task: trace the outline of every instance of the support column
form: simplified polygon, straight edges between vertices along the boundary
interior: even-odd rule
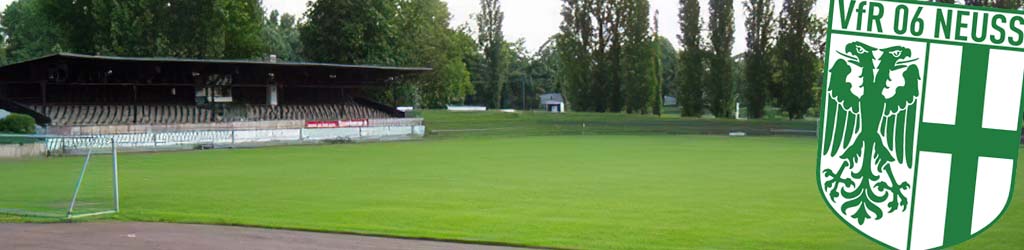
[[[267,105],[273,106],[277,106],[278,104],[278,87],[276,83],[275,82],[271,82],[271,84],[267,85],[267,99],[266,101]]]
[[[138,86],[136,85],[132,85],[132,100],[130,104],[132,116],[131,121],[132,124],[137,124],[138,122]]]
[[[46,85],[46,81],[42,81],[39,83],[40,87],[40,93],[42,104],[42,113],[47,116],[48,107],[47,90]]]

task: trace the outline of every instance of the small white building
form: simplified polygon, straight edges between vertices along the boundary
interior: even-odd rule
[[[565,104],[566,103],[562,102],[549,101],[544,103],[545,110],[549,112],[556,113],[561,113],[565,112]]]
[[[540,95],[540,105],[545,111],[550,112],[557,113],[561,113],[565,112],[565,102],[563,96],[559,93],[549,93]]]
[[[678,105],[678,101],[675,97],[665,95],[667,96],[663,96],[663,105],[666,106],[676,106]]]

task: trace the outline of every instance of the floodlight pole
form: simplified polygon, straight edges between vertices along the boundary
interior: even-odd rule
[[[112,154],[113,182],[114,208],[115,213],[120,211],[119,200],[119,189],[118,166],[118,155],[116,141],[115,137],[111,137],[112,150]]]

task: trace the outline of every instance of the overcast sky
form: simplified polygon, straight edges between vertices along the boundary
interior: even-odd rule
[[[531,52],[535,51],[551,36],[558,32],[561,21],[560,11],[562,0],[507,0],[502,2],[505,13],[504,30],[507,40],[525,39],[526,45]],[[659,34],[669,38],[678,47],[676,36],[679,32],[678,17],[678,0],[651,0],[652,14],[656,10],[660,11],[659,19]],[[466,23],[473,25],[471,16],[479,12],[479,0],[444,0],[448,3],[452,18],[452,25],[456,26]],[[268,10],[275,9],[280,11],[297,15],[302,15],[306,8],[307,0],[263,0],[265,6]],[[735,36],[737,40],[734,44],[734,53],[739,53],[746,50],[744,20],[745,14],[742,7],[743,0],[734,0],[736,32]],[[827,15],[828,1],[818,0],[814,13],[821,16]],[[703,18],[706,23],[708,0],[700,0]],[[12,0],[0,0],[0,4],[4,9]],[[781,9],[782,0],[775,0],[777,11]]]

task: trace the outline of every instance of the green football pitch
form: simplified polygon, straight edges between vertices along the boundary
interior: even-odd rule
[[[869,249],[878,247],[854,232],[831,214],[815,188],[815,140],[811,137],[730,137],[707,135],[672,135],[664,133],[626,133],[600,133],[600,124],[615,124],[614,120],[591,121],[594,135],[573,131],[555,135],[498,136],[551,126],[545,119],[498,119],[506,114],[489,114],[459,122],[466,128],[435,122],[438,135],[431,139],[409,142],[308,146],[121,155],[122,213],[106,219],[237,225],[574,249]],[[0,203],[15,197],[18,202],[47,206],[52,201],[33,201],[71,188],[82,158],[59,158],[42,160],[0,161]],[[1024,244],[1024,201],[1018,192],[1011,208],[999,224],[964,247],[971,249],[1014,249]],[[110,157],[95,158],[98,168],[88,179],[105,185],[102,170]],[[472,130],[474,122],[491,124],[495,130]],[[22,221],[26,218],[0,217],[0,221]],[[56,183],[60,188],[42,188],[42,183]],[[90,191],[89,196],[105,197],[103,191]],[[478,132],[491,136],[455,136]]]

